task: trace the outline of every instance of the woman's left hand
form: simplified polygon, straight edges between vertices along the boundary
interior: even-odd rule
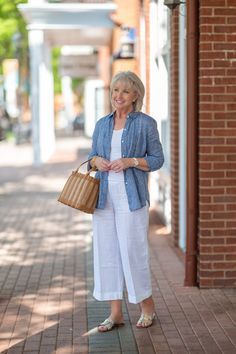
[[[115,160],[109,163],[110,170],[113,170],[115,172],[120,172],[132,166],[130,158],[122,158]]]

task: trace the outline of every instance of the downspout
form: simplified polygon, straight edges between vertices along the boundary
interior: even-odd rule
[[[198,240],[198,52],[199,30],[198,26],[199,8],[199,0],[186,0],[187,10],[187,139],[187,173],[186,188],[187,192],[186,199],[187,206],[186,215],[186,247],[185,280],[185,286],[197,286],[197,270]]]
[[[179,18],[179,181],[182,181],[179,184],[179,246],[183,252],[186,252],[186,91],[186,26],[186,3],[180,5],[179,10],[180,15]]]

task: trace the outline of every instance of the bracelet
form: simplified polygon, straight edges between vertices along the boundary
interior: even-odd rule
[[[139,164],[139,160],[138,162],[137,158],[134,157],[132,158],[134,163],[134,167],[137,167]]]

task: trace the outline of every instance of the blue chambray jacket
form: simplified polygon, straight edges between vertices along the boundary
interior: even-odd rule
[[[121,140],[121,157],[128,157],[145,158],[151,172],[160,169],[164,162],[164,157],[155,119],[141,112],[132,112],[128,114]],[[145,206],[147,200],[149,204],[148,177],[148,173],[137,168],[129,168],[124,171],[124,178],[128,201],[130,210],[133,211]],[[114,112],[97,121],[94,131],[92,141],[92,149],[89,155],[89,159],[96,155],[104,158],[110,161],[111,142],[114,125]],[[99,196],[97,204],[97,209],[104,209],[106,203],[108,188],[108,172],[97,171],[95,177],[100,180],[100,185]]]

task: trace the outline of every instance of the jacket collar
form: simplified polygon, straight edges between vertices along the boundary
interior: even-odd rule
[[[127,118],[132,118],[132,119],[136,118],[139,112],[133,111],[128,114]],[[115,113],[115,111],[111,112],[108,116],[109,118],[113,118]]]

